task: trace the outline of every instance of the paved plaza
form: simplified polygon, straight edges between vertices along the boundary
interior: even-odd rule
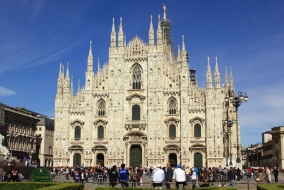
[[[245,177],[239,181],[236,181],[236,186],[241,190],[248,190],[246,189],[252,190],[256,190],[257,183],[252,179],[248,179]],[[102,183],[101,184],[99,183],[86,182],[85,185],[85,190],[93,190],[98,187],[107,186],[109,185],[108,182]],[[142,181],[142,186],[141,184],[140,188],[150,188],[152,187],[151,178],[150,178],[147,176],[143,176]],[[284,184],[284,177],[283,173],[279,173],[279,183],[280,183]],[[64,182],[64,176],[56,176],[54,179],[54,181],[60,181]],[[214,186],[222,186],[222,183],[220,182],[214,182]],[[187,188],[191,188],[192,184],[190,182],[187,186]],[[175,184],[172,184],[170,188],[175,189]],[[225,186],[229,186],[229,183],[224,183]],[[71,177],[68,182],[72,182],[73,181]],[[274,181],[274,176],[272,176],[272,180]],[[117,187],[121,187],[119,183]],[[165,186],[163,186],[163,189],[165,189]],[[131,183],[128,184],[131,186]]]

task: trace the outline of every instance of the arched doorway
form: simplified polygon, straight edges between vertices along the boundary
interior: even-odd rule
[[[171,165],[171,167],[175,167],[177,164],[177,155],[174,153],[170,153],[169,156],[169,162]]]
[[[203,161],[202,163],[202,157],[201,153],[195,153],[194,156],[194,167],[203,167],[202,165]]]
[[[81,155],[77,153],[75,155],[74,153],[73,160],[73,167],[79,166],[80,168],[81,164]]]
[[[139,167],[142,163],[142,150],[140,146],[141,145],[132,145],[130,149],[130,166],[133,167]]]
[[[104,166],[104,155],[102,154],[97,154],[97,158],[96,163],[98,165]]]

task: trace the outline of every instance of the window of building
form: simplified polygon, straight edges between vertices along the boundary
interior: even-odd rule
[[[52,155],[52,146],[49,146],[49,154]]]
[[[171,138],[175,138],[176,136],[176,126],[174,125],[170,125],[169,128],[169,137]]]
[[[168,113],[171,114],[176,114],[177,112],[177,102],[175,98],[171,98],[169,101],[168,109]]]
[[[106,108],[105,101],[103,100],[99,100],[98,103],[98,116],[104,116],[106,112],[105,110]]]
[[[133,69],[133,73],[132,78],[133,82],[132,83],[132,88],[135,89],[141,89],[141,82],[142,84],[141,76],[141,72],[142,74],[141,69],[137,64]]]
[[[78,126],[76,126],[75,129],[75,139],[80,139],[81,137],[81,128]]]
[[[194,137],[201,137],[201,126],[198,124],[197,123],[194,127]]]
[[[138,105],[133,105],[132,108],[132,120],[140,120],[140,106]]]
[[[39,127],[39,131],[43,130],[41,129],[43,128]]]
[[[101,126],[99,126],[98,129],[98,139],[103,139],[104,137],[104,128]]]

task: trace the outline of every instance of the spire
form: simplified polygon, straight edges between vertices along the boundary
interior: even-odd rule
[[[67,61],[67,66],[66,75],[66,79],[69,79],[69,63]]]
[[[113,17],[113,22],[111,34],[111,47],[116,47],[116,35],[114,22],[114,18]]]
[[[124,37],[122,26],[122,17],[120,17],[120,23],[118,37],[118,47],[123,47],[123,43],[124,41],[123,37]]]
[[[150,22],[149,37],[149,45],[153,45],[154,43],[154,32],[152,20],[152,14],[150,18]]]
[[[220,74],[218,68],[218,59],[216,55],[215,59],[216,57],[216,63],[214,75],[214,87],[216,88],[220,88]]]
[[[230,81],[230,86],[233,87],[233,80],[232,67],[231,68]]]
[[[227,67],[226,67],[225,80],[225,85],[228,86],[228,78]]]
[[[90,41],[90,47],[89,51],[88,60],[87,71],[93,71],[93,62],[92,47],[92,41]]]
[[[80,91],[80,79],[78,79],[78,94]]]
[[[166,9],[167,9],[165,5],[163,3],[163,10],[164,12],[163,19],[166,20]]]
[[[101,71],[100,70],[100,58],[98,58],[98,71],[97,72]]]
[[[180,58],[180,46],[178,44],[178,58]]]
[[[185,50],[184,35],[182,35],[182,50]]]
[[[73,82],[73,75],[71,75],[71,85],[70,83],[71,88],[70,92],[73,96],[74,95]]]
[[[208,55],[208,63],[206,77],[206,84],[207,88],[212,88],[212,77],[210,63],[210,59]]]
[[[162,43],[162,32],[161,28],[160,15],[158,15],[158,22],[157,37],[157,45],[161,45]]]

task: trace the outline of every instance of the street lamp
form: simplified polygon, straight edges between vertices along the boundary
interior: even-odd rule
[[[13,131],[11,131],[6,135],[11,139],[13,139],[17,137],[18,135],[18,133]],[[11,151],[11,159],[12,157],[12,147],[13,149],[12,145],[12,141],[10,139],[10,147],[9,147]]]
[[[237,96],[232,93],[228,95],[230,95],[229,97],[225,97],[225,102],[229,102],[230,101],[235,108],[236,110],[236,125],[237,141],[237,156],[236,163],[240,163],[241,162],[239,148],[239,139],[238,122],[238,108],[243,102],[247,102],[248,101],[248,97],[246,93],[244,92],[239,91]]]
[[[229,154],[230,160],[229,165],[231,166],[233,165],[232,160],[231,145],[232,147],[231,142],[231,134],[232,136],[231,128],[233,125],[234,121],[232,120],[225,120],[224,119],[223,124],[227,125],[227,126],[229,130],[229,132],[223,134],[228,135],[229,141]]]

